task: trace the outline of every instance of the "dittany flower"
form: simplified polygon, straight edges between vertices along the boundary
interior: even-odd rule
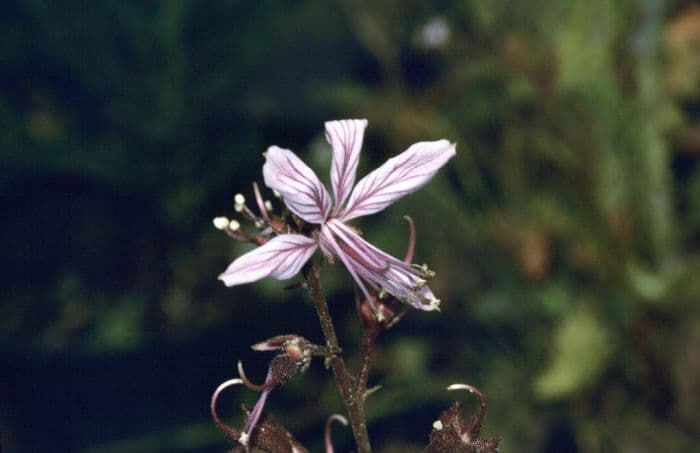
[[[384,252],[363,239],[347,222],[351,220],[383,210],[400,198],[415,191],[427,183],[446,162],[456,154],[455,145],[446,140],[431,141],[415,143],[402,153],[390,159],[355,184],[356,172],[367,121],[363,119],[325,122],[325,136],[332,148],[332,160],[330,176],[333,199],[313,171],[290,150],[272,146],[266,151],[263,172],[265,185],[280,194],[289,211],[308,223],[318,226],[310,236],[293,233],[277,235],[259,247],[236,259],[219,278],[228,286],[256,281],[269,276],[282,281],[296,275],[319,247],[331,261],[335,256],[343,263],[366,297],[371,300],[378,294],[388,293],[400,300],[417,308],[428,311],[439,308],[439,302],[426,284],[427,279],[434,274],[426,267],[406,263]]]

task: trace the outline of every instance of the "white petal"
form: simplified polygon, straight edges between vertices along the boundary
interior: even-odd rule
[[[310,223],[320,224],[324,222],[330,209],[330,197],[326,189],[313,171],[290,150],[280,148],[272,145],[265,154],[266,161],[263,167],[263,173],[265,184],[270,188],[280,193],[287,207],[295,214]]]
[[[289,279],[298,273],[314,252],[317,246],[315,240],[299,234],[284,234],[273,238],[263,245],[243,255],[230,264],[226,271],[219,276],[226,286],[233,286],[256,281],[269,276],[279,280]]]
[[[322,228],[321,240],[324,240],[324,232],[328,242],[336,242],[332,235],[337,235],[344,246],[336,246],[334,253],[340,257],[357,282],[363,280],[375,290],[384,290],[401,301],[421,310],[432,311],[439,307],[433,303],[438,302],[431,290],[425,285],[425,281],[419,270],[411,265],[403,262],[372,245],[346,225],[336,219],[331,219]],[[360,285],[365,293],[364,285]]]
[[[381,166],[360,180],[353,191],[346,208],[340,216],[343,221],[381,211],[398,199],[417,190],[429,181],[446,162],[456,154],[455,145],[446,140],[428,142],[420,142],[412,145],[404,152],[390,159]]]
[[[325,123],[325,138],[332,147],[331,183],[335,198],[335,212],[339,211],[350,193],[355,182],[356,173],[363,141],[364,132],[367,125],[367,119],[331,121]]]
[[[320,232],[320,242],[324,248],[340,259],[358,286],[367,298],[371,297],[366,287],[358,275],[357,271],[360,270],[348,256],[344,252],[333,236],[331,230],[325,225],[323,225]]]

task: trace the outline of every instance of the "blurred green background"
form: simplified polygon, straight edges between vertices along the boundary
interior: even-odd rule
[[[466,416],[477,407],[468,395],[446,394],[445,385],[462,381],[479,387],[490,400],[484,436],[503,436],[503,452],[699,451],[700,447],[700,30],[700,7],[688,1],[641,0],[289,1],[123,1],[5,0],[0,7],[0,224],[2,288],[0,307],[0,443],[6,452],[61,451],[225,451],[226,443],[208,418],[209,395],[220,382],[235,375],[235,361],[242,358],[252,378],[262,380],[270,356],[249,351],[249,345],[273,335],[294,332],[318,342],[322,338],[308,296],[272,280],[227,290],[215,277],[244,249],[211,227],[215,215],[232,215],[232,195],[261,180],[262,153],[271,143],[293,148],[326,179],[330,154],[323,138],[323,120],[351,117],[370,119],[359,173],[363,174],[418,140],[447,138],[458,143],[458,154],[430,185],[384,212],[358,222],[371,242],[401,256],[408,236],[403,214],[414,217],[418,231],[417,262],[428,262],[438,273],[432,287],[443,302],[443,313],[412,312],[380,341],[370,383],[384,386],[368,402],[370,432],[377,451],[417,451],[426,444],[432,422],[454,397],[464,401]],[[343,409],[330,375],[318,364],[273,393],[267,408],[308,446],[319,452],[325,416]],[[339,265],[324,266],[323,279],[347,354],[358,348],[351,281]],[[256,397],[240,389],[223,396],[220,411],[234,424],[242,424],[235,407]],[[338,450],[352,448],[347,431],[335,429]]]

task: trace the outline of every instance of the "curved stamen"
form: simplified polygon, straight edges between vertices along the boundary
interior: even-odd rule
[[[277,381],[271,381],[272,370],[269,368],[265,383],[272,382],[269,388],[265,389],[261,394],[252,411],[249,415],[244,426],[242,436],[249,438],[257,424],[261,416],[267,398]]]
[[[247,376],[243,368],[242,361],[239,360],[237,364],[237,371],[238,369],[240,379],[245,386],[249,389],[253,391],[260,392],[271,389],[277,382],[268,378],[263,384],[256,384],[251,381]]]
[[[362,255],[365,261],[369,260],[373,262],[375,268],[384,268],[387,263],[393,268],[400,269],[412,274],[418,275],[422,275],[421,269],[417,269],[413,266],[398,259],[376,247],[367,241],[354,231],[348,226],[334,219],[326,223],[339,237],[358,253]]]
[[[352,234],[346,231],[338,225],[331,221],[327,225],[332,231],[342,242],[341,246],[345,252],[361,265],[376,272],[383,272],[387,270],[389,265],[387,260],[378,259],[367,251],[357,239],[360,236],[353,232]]]
[[[358,276],[356,272],[356,267],[349,260],[349,258],[338,244],[330,231],[322,226],[320,236],[321,240],[324,241],[326,247],[336,256],[341,260],[367,299],[370,299],[370,295],[367,289]]]
[[[225,424],[218,416],[216,409],[216,404],[219,396],[223,390],[234,385],[244,384],[241,379],[230,379],[219,385],[212,396],[210,404],[210,410],[212,418],[217,426],[227,437],[233,441],[239,441],[239,432]]]
[[[403,218],[408,222],[409,226],[409,241],[407,250],[404,259],[404,263],[409,264],[413,262],[416,238],[416,234],[415,225],[413,220],[410,216],[406,215]]]
[[[344,242],[340,242],[339,245],[345,253],[351,257],[355,261],[362,266],[374,272],[379,273],[384,273],[388,271],[390,267],[389,262],[385,263],[384,267],[380,268],[373,266],[362,258],[355,250],[348,246],[348,244]]]
[[[450,385],[446,388],[450,391],[459,390],[466,390],[473,394],[477,395],[479,399],[482,406],[485,407],[486,405],[486,400],[484,395],[476,388],[468,384],[458,383]]]
[[[480,391],[471,385],[458,383],[457,384],[453,384],[447,387],[448,390],[466,390],[478,396],[480,403],[480,410],[478,415],[473,420],[470,426],[466,430],[461,433],[462,435],[467,434],[470,438],[479,433],[481,426],[486,414],[486,398]]]
[[[253,181],[253,188],[256,201],[258,208],[261,215],[266,221],[270,220],[269,214],[267,208],[263,199],[257,183]]]
[[[325,426],[325,449],[326,453],[334,453],[334,451],[331,440],[331,427],[334,421],[336,421],[346,426],[348,425],[348,420],[344,416],[337,414],[332,414],[327,420]]]

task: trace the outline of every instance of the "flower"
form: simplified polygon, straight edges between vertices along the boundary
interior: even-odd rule
[[[256,351],[281,351],[271,361],[269,365],[267,375],[263,384],[255,384],[249,380],[244,371],[242,363],[238,361],[238,368],[239,378],[228,380],[218,386],[211,398],[210,407],[210,413],[216,425],[223,431],[227,438],[247,451],[274,451],[307,452],[273,417],[264,413],[264,407],[271,392],[277,385],[285,383],[296,374],[307,370],[311,362],[312,356],[328,357],[328,352],[323,346],[315,345],[304,338],[294,334],[274,336],[251,347]],[[244,426],[241,430],[228,426],[219,418],[216,408],[218,398],[223,391],[231,386],[244,384],[248,389],[261,393],[252,411],[244,407],[246,419]],[[242,451],[238,448],[232,451]]]
[[[456,402],[441,414],[439,418],[433,422],[428,445],[424,451],[426,453],[442,453],[449,452],[472,453],[495,453],[499,451],[501,441],[500,437],[489,439],[480,439],[480,435],[483,421],[486,415],[486,398],[477,388],[467,384],[452,384],[446,389],[451,390],[466,390],[478,397],[480,404],[480,409],[477,415],[473,416],[468,423],[462,419],[460,405]]]
[[[291,433],[290,433],[272,416],[263,412],[263,407],[271,389],[264,390],[252,410],[245,406],[242,407],[246,422],[242,429],[231,427],[224,423],[218,416],[216,407],[218,398],[224,390],[233,386],[244,384],[243,379],[230,379],[219,385],[211,397],[210,408],[211,415],[216,425],[235,446],[229,452],[241,453],[253,451],[257,452],[262,451],[266,452],[273,451],[297,453],[304,453],[308,452]]]
[[[280,234],[235,260],[219,278],[228,286],[256,281],[269,276],[283,281],[296,275],[319,247],[331,262],[336,256],[345,266],[366,297],[372,301],[372,294],[388,293],[405,303],[426,311],[438,309],[439,302],[425,283],[434,274],[425,266],[417,266],[406,263],[380,250],[362,238],[347,222],[353,219],[381,211],[400,198],[415,191],[427,183],[446,162],[456,154],[455,145],[446,140],[419,142],[412,145],[404,152],[390,159],[355,184],[356,173],[367,120],[326,121],[325,136],[332,148],[332,161],[330,175],[333,199],[314,172],[290,150],[272,146],[266,151],[263,172],[265,185],[280,194],[288,209],[305,222],[318,226],[310,236],[296,233]]]

